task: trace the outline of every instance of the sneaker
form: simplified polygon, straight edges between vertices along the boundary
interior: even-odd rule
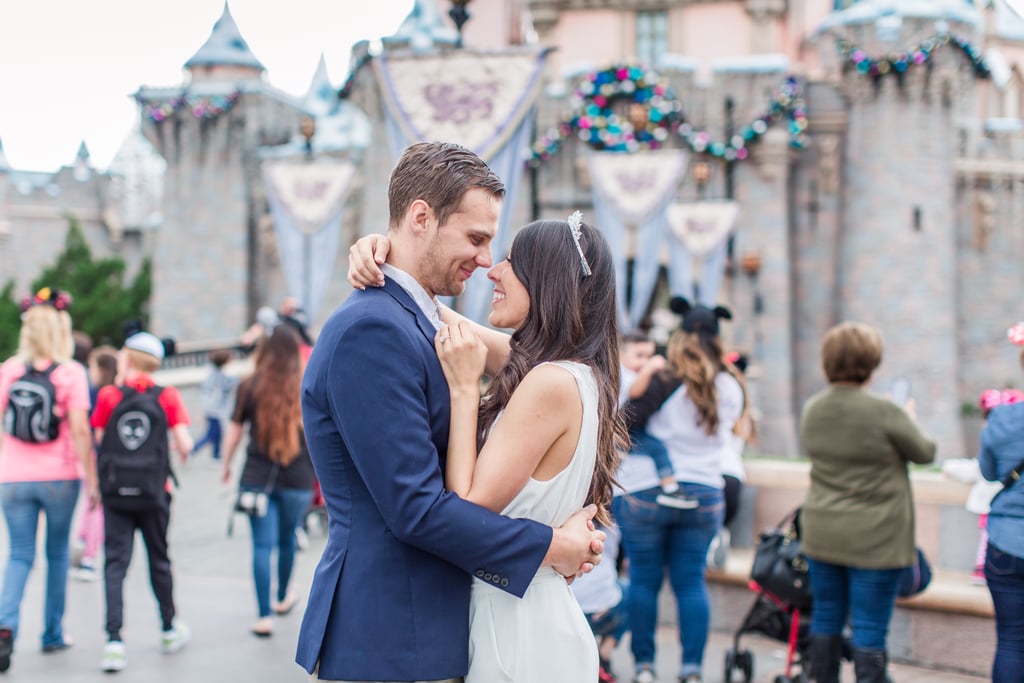
[[[728,528],[722,526],[713,538],[709,547],[706,559],[706,563],[709,568],[720,569],[724,567],[727,559],[729,549],[731,545],[731,534]]]
[[[310,542],[307,532],[300,526],[295,529],[296,544],[297,550],[304,550],[308,549]]]
[[[73,644],[73,640],[69,634],[65,633],[62,640],[58,642],[43,645],[41,648],[42,653],[49,654],[61,652],[70,648]]]
[[[0,672],[6,672],[10,667],[11,661],[11,657],[13,650],[13,631],[10,627],[4,626],[0,626]]]
[[[987,584],[983,568],[976,568],[972,573],[969,579],[969,584],[974,585],[983,586]]]
[[[84,561],[83,561],[79,567],[73,568],[70,572],[71,577],[77,581],[84,582],[97,582],[101,577],[96,567]]]
[[[699,499],[686,495],[681,488],[671,493],[660,493],[656,498],[656,502],[660,505],[667,507],[678,509],[694,509],[699,507]]]
[[[109,641],[104,647],[101,666],[103,671],[110,673],[122,671],[126,666],[127,661],[126,656],[126,650],[122,641]]]
[[[163,631],[161,641],[161,648],[163,653],[167,654],[176,652],[182,649],[188,641],[190,637],[190,630],[187,625],[183,622],[176,620],[173,627],[169,630]]]
[[[643,668],[638,670],[633,680],[633,683],[656,683],[657,680],[653,670],[649,668]]]
[[[698,674],[691,674],[684,677],[679,677],[679,683],[702,683],[702,677]]]

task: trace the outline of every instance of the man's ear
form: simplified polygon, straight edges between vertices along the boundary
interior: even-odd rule
[[[407,212],[407,216],[413,230],[413,234],[424,234],[437,225],[436,217],[433,210],[425,200],[421,199],[416,199],[411,204]]]

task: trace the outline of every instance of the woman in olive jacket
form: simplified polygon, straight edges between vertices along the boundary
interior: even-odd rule
[[[888,400],[871,395],[864,388],[882,358],[882,341],[877,331],[862,323],[845,322],[829,330],[822,343],[822,364],[830,386],[809,400],[801,418],[801,442],[811,461],[811,483],[801,516],[803,552],[808,557],[813,606],[811,629],[811,664],[817,683],[838,683],[842,646],[841,631],[850,617],[857,683],[885,683],[887,660],[886,639],[902,570],[915,562],[914,512],[907,463],[930,463],[935,457],[936,444],[923,436],[905,410]]]

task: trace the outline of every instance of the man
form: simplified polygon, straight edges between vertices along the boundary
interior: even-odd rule
[[[551,566],[567,576],[597,561],[603,535],[588,528],[595,509],[589,507],[555,530],[528,520],[508,520],[445,491],[442,474],[449,429],[449,391],[433,345],[440,322],[435,296],[460,294],[475,268],[491,266],[490,243],[496,232],[505,187],[474,153],[450,143],[423,143],[407,148],[392,174],[389,190],[391,244],[383,287],[354,292],[324,325],[303,380],[303,418],[311,455],[327,504],[330,523],[328,543],[316,572],[298,643],[297,662],[322,681],[457,681],[468,666],[468,616],[471,575],[521,597],[540,566]]]

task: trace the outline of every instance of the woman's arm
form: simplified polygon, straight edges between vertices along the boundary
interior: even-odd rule
[[[170,430],[175,449],[179,452],[179,458],[182,464],[186,463],[194,445],[193,439],[189,430],[188,424],[184,423],[179,423]]]
[[[920,464],[926,464],[931,462],[935,459],[936,449],[936,443],[928,439],[923,435],[910,417],[902,408],[890,403],[886,406],[888,431],[890,441],[905,460]]]
[[[481,451],[477,449],[477,412],[479,405],[479,371],[484,355],[483,344],[472,336],[468,326],[443,327],[438,340],[450,335],[450,340],[435,343],[449,383],[452,402],[450,435],[446,468],[446,487],[461,497],[496,512],[503,510],[534,474],[548,453],[552,453],[551,469],[558,472],[567,464],[575,449],[576,440],[567,438],[571,419],[580,423],[582,410],[575,379],[561,368],[545,364],[533,369],[515,391]]]
[[[232,419],[228,425],[223,452],[222,483],[228,483],[231,479],[231,464],[236,450],[241,439],[243,428],[243,424]]]
[[[349,249],[349,269],[347,277],[349,284],[358,289],[363,289],[367,286],[382,286],[384,281],[380,265],[384,263],[391,246],[386,235],[372,234],[359,239]],[[504,366],[508,359],[510,335],[490,328],[472,321],[446,306],[441,305],[441,316],[444,323],[454,326],[461,322],[468,324],[488,349],[485,372],[492,377]]]
[[[484,370],[491,377],[495,376],[508,361],[510,350],[510,335],[475,322],[458,313],[452,309],[442,304],[440,308],[442,321],[450,326],[454,326],[461,322],[467,325],[483,343],[487,350],[487,355]]]

